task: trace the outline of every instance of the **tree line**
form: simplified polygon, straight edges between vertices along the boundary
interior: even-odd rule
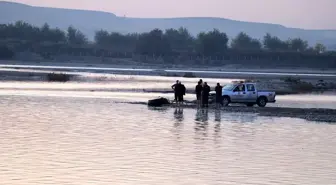
[[[47,42],[52,43],[65,43],[75,45],[84,45],[88,43],[87,37],[80,31],[71,26],[65,31],[58,28],[52,28],[46,23],[41,27],[34,26],[23,21],[19,21],[13,24],[0,24],[0,40],[14,40],[29,41],[39,43]]]
[[[275,52],[290,52],[311,53],[318,54],[326,52],[326,47],[322,44],[317,44],[313,47],[309,46],[308,42],[299,38],[290,38],[286,40],[282,40],[277,37],[267,33],[262,39],[253,38],[246,33],[242,32],[230,40],[227,34],[216,29],[209,31],[200,33],[196,36],[192,36],[189,31],[185,28],[161,30],[155,29],[145,33],[141,33],[123,34],[115,32],[109,32],[105,30],[96,31],[94,41],[90,41],[81,31],[71,26],[66,31],[56,28],[51,28],[47,23],[40,27],[34,26],[23,21],[19,21],[13,24],[0,24],[0,40],[3,45],[10,42],[21,42],[30,43],[30,47],[35,44],[54,44],[71,46],[76,47],[88,47],[101,48],[118,52],[134,52],[138,54],[149,55],[168,55],[172,53],[192,53],[204,56],[210,56],[221,55],[228,52],[233,51],[264,52],[262,51]]]

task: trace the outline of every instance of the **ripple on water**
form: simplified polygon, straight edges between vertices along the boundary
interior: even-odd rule
[[[216,111],[185,109],[149,109],[145,106],[138,105],[116,104],[111,103],[109,99],[89,99],[50,97],[2,97],[0,106],[1,118],[0,141],[0,158],[3,162],[0,166],[0,178],[2,183],[19,185],[36,184],[172,184],[263,184],[267,185],[278,184],[332,185],[336,184],[336,163],[335,136],[336,126],[327,124],[318,124],[299,119],[260,117],[255,114],[227,113]]]

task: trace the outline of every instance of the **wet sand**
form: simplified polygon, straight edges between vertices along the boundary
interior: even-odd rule
[[[335,123],[336,125],[336,109],[327,109],[305,108],[301,108],[279,107],[246,107],[243,105],[239,106],[231,105],[233,106],[221,107],[220,109],[216,109],[215,105],[211,104],[208,108],[201,108],[206,109],[216,110],[224,112],[234,112],[255,113],[260,116],[275,117],[284,117],[304,119],[310,121],[322,122]],[[191,103],[187,103],[182,105],[178,106],[174,104],[167,105],[160,107],[148,107],[151,109],[174,108],[189,108],[196,109],[199,107],[195,104]],[[130,103],[133,104],[139,104],[146,105],[148,104],[140,102]]]

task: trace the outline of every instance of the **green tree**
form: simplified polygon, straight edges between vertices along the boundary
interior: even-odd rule
[[[54,29],[52,29],[52,35],[53,41],[60,42],[66,42],[66,33],[58,28]]]
[[[303,40],[300,38],[296,38],[292,39],[289,39],[287,42],[289,46],[289,48],[291,51],[302,52],[307,50],[308,48],[308,42]]]
[[[326,52],[326,48],[323,44],[319,43],[317,43],[314,48],[314,50],[318,53],[322,53]]]
[[[131,33],[133,34],[128,34],[124,35],[123,39],[124,47],[126,51],[132,52],[136,50],[136,46],[139,36],[139,34],[135,33]]]
[[[102,47],[106,47],[114,50],[115,51],[126,52],[126,51],[130,52],[134,51],[138,35],[136,34],[126,34],[124,35],[116,32],[108,33],[108,32],[104,30],[99,30],[101,31],[97,31],[95,35],[95,41],[98,46]]]
[[[23,41],[29,41],[37,43],[42,42],[64,42],[66,38],[65,33],[65,32],[57,28],[50,28],[49,24],[44,24],[41,28],[34,26],[31,25],[22,21],[18,21],[14,24],[1,25],[0,28],[0,38],[5,39],[11,39]]]
[[[109,36],[110,36],[108,32],[104,30],[99,30],[101,31],[96,31],[94,39],[96,44],[103,47],[108,47],[110,45],[109,40]]]
[[[262,46],[261,42],[259,40],[251,38],[250,36],[245,33],[241,32],[233,39],[231,43],[231,47],[232,49],[243,50],[261,50]]]
[[[9,59],[13,58],[15,54],[14,53],[11,49],[6,46],[4,46],[0,45],[0,59]]]
[[[140,35],[138,41],[137,39],[136,48],[136,52],[143,54],[147,54],[162,55],[168,54],[172,51],[169,43],[168,40],[160,29],[154,29],[148,33],[144,33]]]
[[[6,39],[10,38],[9,31],[10,27],[9,29],[9,25],[5,24],[0,24],[0,39]]]
[[[40,29],[40,37],[41,41],[57,43],[60,42],[65,42],[66,40],[66,36],[65,32],[57,28],[49,28],[51,27],[47,24],[44,24]]]
[[[71,26],[69,28],[68,26],[67,33],[67,40],[70,45],[86,45],[88,42],[88,40],[86,36],[80,31],[76,29]]]
[[[214,31],[204,32],[202,32],[198,34],[196,44],[196,51],[201,54],[207,56],[220,54],[226,51],[228,47],[228,36],[224,33],[216,29],[212,30]]]
[[[290,48],[289,47],[288,43],[281,40],[277,37],[276,36],[272,36],[268,33],[264,36],[263,41],[263,45],[266,50],[275,51],[286,51]]]
[[[165,36],[167,39],[172,49],[172,50],[180,52],[187,51],[191,51],[193,50],[193,46],[195,39],[194,39],[186,28],[180,27],[182,28],[176,29],[167,29],[165,32]]]

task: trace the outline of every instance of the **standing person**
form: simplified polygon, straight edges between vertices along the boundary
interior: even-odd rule
[[[203,94],[202,96],[203,92],[203,88],[204,86],[202,78],[201,80],[200,78],[199,82],[202,87],[201,96],[200,100],[200,104],[201,106],[203,102],[202,98],[203,100]]]
[[[183,105],[184,98],[185,92],[186,94],[186,89],[184,85],[185,84],[180,83],[182,82],[180,80],[179,82],[178,89],[179,87],[178,92],[179,90],[178,95],[178,99],[179,103],[182,103]]]
[[[176,80],[176,83],[171,86],[171,87],[174,91],[174,100],[177,104],[178,100],[176,88],[178,86],[179,82],[179,80]]]
[[[216,107],[218,108],[221,106],[219,105],[223,105],[222,98],[222,89],[223,87],[219,84],[221,83],[217,83],[217,86],[215,87],[216,95]]]
[[[203,89],[202,83],[203,82],[199,81],[195,88],[195,90],[197,101],[197,105],[200,106],[201,104],[202,89]]]
[[[210,86],[207,85],[207,82],[204,82],[203,90],[202,95],[202,106],[208,107],[209,96],[210,90],[211,92]]]
[[[201,79],[200,78],[199,82],[203,87],[203,80]]]

